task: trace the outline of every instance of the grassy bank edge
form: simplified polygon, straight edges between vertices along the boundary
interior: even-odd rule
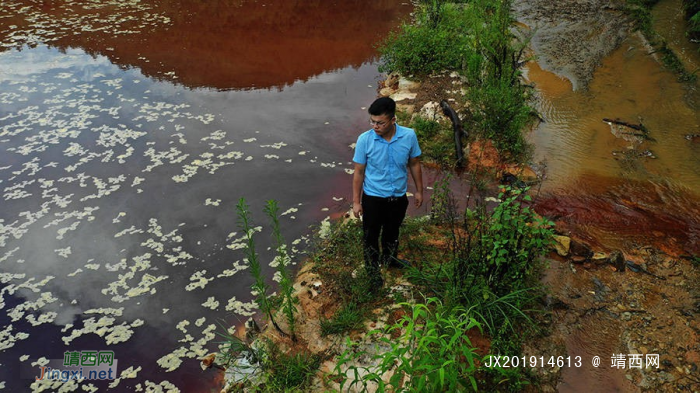
[[[625,8],[625,12],[632,18],[635,24],[635,29],[642,33],[654,50],[654,52],[659,54],[662,64],[677,75],[680,82],[695,84],[697,81],[697,70],[688,71],[678,56],[668,45],[667,41],[659,34],[654,30],[652,20],[652,8],[661,0],[627,0]]]

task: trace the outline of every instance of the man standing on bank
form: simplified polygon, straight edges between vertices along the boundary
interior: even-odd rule
[[[356,217],[363,216],[363,234],[365,267],[370,278],[377,289],[383,285],[379,264],[403,265],[397,258],[399,228],[405,216],[408,205],[408,199],[406,194],[409,170],[413,179],[416,190],[414,197],[416,208],[423,204],[423,187],[420,160],[421,151],[414,130],[396,124],[396,104],[392,98],[383,97],[374,101],[368,110],[371,124],[373,128],[361,134],[358,138],[353,159],[354,163],[353,190],[353,212]],[[381,234],[381,254],[378,246]]]

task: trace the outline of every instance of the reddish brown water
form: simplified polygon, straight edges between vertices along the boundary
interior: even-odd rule
[[[324,72],[360,66],[375,56],[375,45],[410,12],[410,7],[397,0],[301,1],[253,1],[205,2],[190,0],[144,1],[131,8],[118,3],[98,5],[77,1],[48,0],[35,5],[31,2],[11,1],[4,5],[9,12],[23,11],[2,20],[5,26],[14,25],[10,31],[30,27],[38,21],[39,25],[57,29],[49,38],[51,45],[61,48],[79,47],[89,53],[103,55],[122,67],[138,67],[146,76],[172,80],[190,87],[211,87],[219,89],[243,89],[281,87],[302,81]],[[62,32],[67,26],[77,32]],[[22,13],[30,13],[31,18],[22,17]]]
[[[605,251],[630,248],[633,244],[644,244],[653,246],[670,255],[696,255],[700,252],[700,202],[695,195],[666,183],[638,182],[590,175],[578,177],[574,189],[545,195],[537,201],[537,211],[556,221],[564,232],[570,231],[585,242]]]
[[[3,198],[0,221],[0,324],[19,338],[0,351],[0,381],[8,391],[27,391],[39,367],[29,364],[39,358],[62,359],[64,351],[114,349],[119,371],[140,369],[133,378],[124,378],[110,391],[130,391],[170,383],[185,392],[218,391],[220,380],[214,371],[201,372],[196,357],[218,349],[220,325],[240,325],[255,309],[240,242],[241,235],[235,207],[241,197],[249,202],[253,227],[262,227],[255,240],[265,275],[273,277],[270,227],[262,211],[266,199],[279,201],[283,234],[296,263],[303,259],[309,228],[328,215],[349,209],[351,144],[367,126],[366,108],[377,95],[376,44],[412,10],[401,1],[125,1],[13,0],[0,2],[0,189]],[[105,326],[89,328],[90,317]],[[108,383],[94,382],[101,392]],[[60,383],[46,389],[57,392]]]

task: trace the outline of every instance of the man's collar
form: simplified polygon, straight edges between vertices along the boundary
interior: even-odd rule
[[[403,137],[406,134],[402,131],[399,130],[403,128],[403,127],[397,124],[395,124],[395,133],[393,137],[392,138],[393,141],[395,136],[396,139]],[[385,139],[374,132],[374,130],[369,130],[373,135],[375,140],[380,139]]]

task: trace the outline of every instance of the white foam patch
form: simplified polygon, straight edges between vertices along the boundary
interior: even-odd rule
[[[248,268],[248,266],[244,264],[240,264],[242,263],[238,260],[233,263],[233,268],[231,269],[227,269],[223,270],[220,274],[217,275],[217,278],[220,278],[231,277],[237,273]]]
[[[281,149],[283,147],[287,146],[287,144],[283,142],[277,142],[277,143],[265,145],[260,145],[260,147],[265,148]]]
[[[251,316],[255,314],[257,310],[257,305],[254,300],[246,303],[240,301],[234,296],[228,300],[227,304],[225,308],[226,311],[232,311],[239,315],[244,316]]]
[[[168,381],[162,381],[157,384],[154,382],[147,380],[144,383],[145,387],[145,391],[151,393],[179,393],[180,391],[175,385]],[[140,383],[135,386],[136,392],[142,392],[144,388]]]
[[[13,328],[12,324],[8,324],[4,329],[0,329],[0,352],[13,347],[17,341],[26,340],[29,336],[29,334],[24,332],[18,332],[13,334]]]
[[[190,344],[187,346],[181,346],[170,353],[158,359],[156,363],[168,372],[174,371],[179,368],[185,358],[194,359],[205,355],[209,352],[205,346],[216,337],[216,324],[209,324],[201,333],[201,337],[195,341],[193,337],[188,332],[187,327],[191,324],[186,319],[177,324],[177,328],[185,335],[178,342]]]
[[[218,307],[220,303],[220,302],[215,299],[215,297],[211,296],[212,297],[208,297],[207,301],[206,301],[201,305],[204,307],[212,310],[216,310]]]
[[[205,201],[205,206],[210,206],[208,205],[215,206],[219,206],[221,202],[221,199],[217,199],[213,200],[211,198],[207,198]]]
[[[105,344],[110,345],[128,341],[134,333],[133,328],[139,327],[143,325],[143,321],[137,320],[131,323],[123,322],[118,325],[114,325],[115,318],[108,316],[103,316],[96,320],[93,316],[83,321],[83,328],[77,329],[72,329],[66,326],[66,331],[71,330],[70,335],[62,337],[63,344],[68,345],[77,338],[87,334],[94,334],[105,339]]]
[[[195,289],[202,289],[210,282],[214,280],[214,278],[209,278],[205,277],[207,270],[201,270],[203,271],[198,271],[192,274],[190,278],[190,283],[184,288],[188,291],[191,291]]]

